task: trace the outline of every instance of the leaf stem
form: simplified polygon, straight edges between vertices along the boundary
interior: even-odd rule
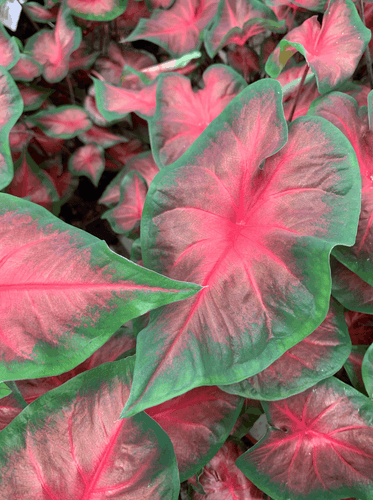
[[[8,382],[4,382],[7,387],[12,391],[13,396],[22,407],[22,408],[26,408],[28,405],[24,398],[23,397],[15,381],[9,381]]]
[[[306,66],[302,76],[301,80],[299,84],[298,90],[290,113],[288,121],[289,123],[292,121],[293,117],[301,92],[306,76],[308,72],[309,68],[308,64],[306,62]]]
[[[74,94],[72,85],[70,76],[67,74],[65,78],[66,81],[68,86],[70,95],[70,99],[73,105],[77,104],[76,103]]]
[[[368,44],[365,51],[365,56],[367,68],[370,84],[371,89],[373,89],[373,79],[372,62],[370,53],[369,44]],[[359,0],[360,16],[364,26],[366,26],[365,19],[364,7],[363,0]]]

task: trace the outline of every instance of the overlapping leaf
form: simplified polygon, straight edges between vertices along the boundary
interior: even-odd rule
[[[364,281],[356,274],[341,263],[331,256],[332,284],[332,293],[335,298],[348,309],[355,311],[366,313],[373,314],[373,287]]]
[[[23,110],[23,103],[21,95],[14,81],[9,74],[7,70],[0,65],[0,190],[4,189],[11,181],[13,177],[13,164],[9,144],[9,135],[10,131],[21,115]]]
[[[56,24],[54,31],[48,30],[41,30],[28,38],[25,48],[25,53],[29,53],[36,61],[43,65],[43,75],[46,81],[53,83],[61,81],[67,75],[69,68],[69,57],[72,52],[78,48],[82,40],[82,34],[81,29],[74,24],[70,10],[64,4],[59,7]]]
[[[176,396],[201,385],[211,384],[224,385],[239,382],[260,372],[317,328],[325,318],[329,307],[331,285],[329,262],[329,251],[339,242],[350,246],[355,239],[360,208],[360,176],[356,157],[352,147],[340,131],[320,117],[300,118],[291,124],[288,132],[282,109],[281,84],[272,80],[262,80],[243,90],[204,131],[180,160],[161,170],[150,186],[142,215],[141,238],[144,265],[175,279],[190,280],[205,286],[196,299],[191,298],[178,305],[161,308],[151,314],[149,325],[139,333],[133,386],[123,416],[130,415]]]
[[[153,116],[156,108],[156,91],[157,81],[153,82],[139,90],[130,90],[126,88],[117,87],[113,86],[92,77],[94,84],[96,95],[97,108],[104,118],[108,121],[119,120],[129,113],[134,112],[145,118]]]
[[[258,0],[220,0],[218,10],[213,23],[206,31],[204,37],[204,41],[207,52],[212,59],[221,48],[231,43],[237,44],[243,46],[247,40],[257,34],[270,30],[274,32],[282,29],[285,25],[285,21],[279,22],[273,11],[262,2]]]
[[[220,113],[232,99],[247,87],[246,81],[236,72],[224,65],[217,64],[211,66],[204,72],[203,77],[204,88],[195,92],[192,89],[190,80],[185,76],[165,74],[159,77],[156,94],[157,105],[154,116],[150,121],[149,133],[152,147],[152,152],[157,165],[161,168],[172,163],[181,157],[203,131]]]
[[[373,496],[373,402],[349,386],[335,378],[331,377],[302,393],[280,401],[262,403],[271,427],[263,439],[246,453],[237,459],[236,464],[255,485],[277,500],[335,500],[352,496],[367,500]]]
[[[336,300],[332,299],[328,313],[325,319],[317,329],[300,342],[286,352],[267,368],[258,374],[236,384],[220,386],[222,390],[248,398],[273,401],[285,398],[301,392],[311,387],[321,380],[333,375],[341,368],[351,352],[351,341],[343,313],[344,309]]]
[[[165,11],[160,9],[154,10],[150,19],[141,19],[135,30],[126,38],[122,42],[128,42],[143,39],[148,40],[164,48],[171,56],[176,57],[200,48],[202,42],[200,38],[201,31],[211,22],[217,11],[218,3],[216,0],[191,0],[187,2],[184,0],[176,0],[173,4],[171,8]]]
[[[242,453],[238,446],[228,440],[204,469],[199,479],[199,482],[206,494],[195,492],[193,495],[193,500],[266,500],[266,495],[253,485],[236,466],[235,461]],[[197,486],[195,479],[191,478],[188,482]]]
[[[91,0],[88,2],[84,0],[65,0],[67,5],[74,15],[83,19],[101,21],[108,21],[116,18],[122,14],[125,10],[127,5],[127,0]]]
[[[289,58],[298,51],[303,55],[316,76],[319,92],[323,94],[340,86],[353,74],[362,55],[371,37],[371,33],[362,22],[356,8],[351,0],[333,0],[329,2],[328,8],[323,17],[323,21],[321,27],[316,15],[306,19],[302,25],[289,32],[280,42],[278,46],[268,59],[265,68],[270,77],[276,78],[282,70]]]
[[[373,175],[372,162],[373,140],[373,131],[369,129],[369,124],[367,108],[359,108],[355,100],[351,97],[339,92],[334,92],[317,100],[312,107],[312,114],[324,117],[340,129],[349,140],[353,146],[358,159],[362,180],[362,204],[357,235],[355,243],[352,247],[336,247],[333,251],[333,255],[352,271],[369,284],[373,286],[373,263],[371,258],[373,241],[373,196],[372,183]]]
[[[11,195],[28,200],[52,211],[54,204],[59,201],[59,197],[53,182],[46,171],[42,170],[35,162],[27,151],[24,150],[19,160],[15,161],[15,174],[9,186],[7,187],[6,192]]]
[[[28,120],[39,127],[44,133],[50,137],[65,139],[72,138],[83,132],[88,130],[92,124],[86,111],[79,106],[71,105],[66,105],[53,109],[49,109],[41,111],[29,117]]]
[[[15,66],[18,61],[20,57],[20,51],[15,38],[10,36],[2,24],[0,24],[0,66],[8,70]]]
[[[78,365],[105,343],[122,324],[137,316],[171,301],[187,298],[201,289],[198,285],[173,281],[137,265],[110,251],[105,243],[83,231],[72,227],[61,221],[39,206],[7,194],[0,194],[1,276],[0,352],[0,376],[3,381],[60,374]]]
[[[60,387],[50,391],[31,404],[0,433],[0,500],[23,498],[38,500],[45,498],[66,498],[77,500],[96,500],[104,497],[120,500],[177,500],[180,486],[176,459],[170,439],[157,423],[144,413],[130,419],[118,420],[119,413],[129,394],[134,360],[131,356],[118,362],[108,363],[77,376]]]
[[[194,389],[183,395],[149,409],[145,412],[150,416],[163,428],[172,441],[178,465],[181,482],[188,479],[206,464],[217,452],[224,443],[238,417],[243,404],[243,398],[223,392],[215,386],[210,387],[206,386]]]

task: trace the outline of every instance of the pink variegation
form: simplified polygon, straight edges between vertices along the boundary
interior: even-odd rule
[[[265,68],[270,77],[276,78],[282,70],[289,59],[298,51],[303,55],[316,76],[317,83],[320,94],[323,94],[342,85],[353,73],[371,37],[371,33],[362,22],[356,8],[351,0],[334,0],[330,1],[321,26],[316,16],[306,19],[301,26],[294,29],[281,40],[278,46],[268,59]]]
[[[51,498],[73,498],[77,500],[93,500],[114,495],[122,500],[153,500],[176,499],[180,488],[179,477],[176,459],[170,439],[158,424],[144,413],[131,419],[118,420],[119,411],[128,397],[134,361],[133,356],[113,363],[107,363],[73,378],[58,388],[41,396],[9,424],[0,434],[0,499],[23,498],[25,490],[29,500],[37,500],[47,495]],[[18,439],[14,439],[15,428]]]
[[[156,9],[153,13],[150,19],[141,19],[135,30],[126,38],[121,42],[128,42],[143,39],[148,40],[164,48],[171,56],[176,57],[200,48],[201,44],[200,33],[210,22],[217,12],[218,4],[217,0],[190,0],[186,3],[185,0],[176,0],[170,9],[166,10]]]
[[[352,147],[342,133],[323,118],[299,117],[288,129],[283,115],[281,87],[278,82],[268,79],[253,84],[239,93],[201,134],[181,158],[161,171],[151,183],[144,206],[141,223],[141,243],[144,266],[171,277],[193,281],[205,286],[198,297],[155,311],[147,327],[139,333],[133,387],[123,415],[128,416],[160,402],[160,393],[165,400],[206,383],[224,385],[241,381],[260,372],[317,328],[328,312],[331,286],[329,260],[331,250],[341,238],[348,237],[349,245],[354,242],[360,210],[360,189],[358,164]]]
[[[84,175],[88,177],[96,187],[97,187],[102,174],[105,168],[104,151],[104,147],[94,144],[88,144],[77,149],[69,160],[69,170],[76,175]]]
[[[177,74],[173,75],[166,74],[159,77],[156,96],[157,107],[154,117],[150,122],[149,132],[151,139],[153,156],[159,168],[169,165],[181,157],[205,129],[223,110],[229,102],[247,86],[246,82],[238,73],[224,65],[215,64],[211,66],[204,72],[203,77],[204,88],[195,92],[192,89],[190,80],[186,77]]]
[[[44,133],[51,137],[66,139],[74,137],[80,133],[89,129],[92,124],[85,110],[78,106],[65,105],[55,109],[49,109],[35,114],[29,117],[29,120],[43,130]]]
[[[89,0],[87,3],[87,0],[66,0],[66,5],[71,9],[73,14],[84,19],[102,21],[108,21],[117,17],[124,12],[127,4],[127,0]]]
[[[373,431],[372,420],[373,402],[359,392],[335,378],[331,377],[302,393],[276,402],[263,403],[271,427],[269,433],[256,445],[237,459],[236,465],[250,479],[267,494],[279,500],[285,500],[289,498],[310,500],[316,497],[320,500],[340,499],[349,496],[368,498],[373,490]]]
[[[81,29],[74,24],[71,15],[70,10],[63,5],[61,5],[58,12],[56,24],[54,31],[46,30],[42,30],[29,38],[25,47],[25,53],[29,53],[33,58],[43,66],[43,77],[50,83],[60,82],[67,74],[69,69],[69,57],[71,53],[79,47],[82,39]]]
[[[206,494],[201,494],[196,491],[193,495],[193,500],[266,500],[266,495],[255,486],[236,466],[235,462],[242,454],[242,450],[231,441],[227,441],[218,452],[215,456],[204,468],[199,480]],[[197,486],[196,480],[193,476],[188,482],[193,485]]]
[[[208,28],[204,37],[204,42],[209,56],[213,58],[220,49],[230,43],[238,44],[239,46],[243,46],[247,40],[257,34],[270,30],[273,32],[278,31],[283,31],[285,23],[278,21],[276,16],[273,11],[262,2],[258,0],[220,0],[217,13],[211,26]]]

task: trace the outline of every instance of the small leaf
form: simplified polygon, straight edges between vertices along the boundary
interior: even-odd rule
[[[36,125],[48,136],[63,139],[67,139],[75,137],[79,134],[89,129],[92,125],[87,113],[84,109],[78,106],[70,105],[66,105],[53,109],[49,109],[41,111],[29,117],[28,120]]]

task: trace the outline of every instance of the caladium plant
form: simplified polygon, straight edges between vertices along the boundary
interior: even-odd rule
[[[373,75],[371,57],[371,7],[362,1],[186,0],[49,0],[24,3],[17,32],[0,26],[0,499],[117,500],[373,500],[373,200]]]

